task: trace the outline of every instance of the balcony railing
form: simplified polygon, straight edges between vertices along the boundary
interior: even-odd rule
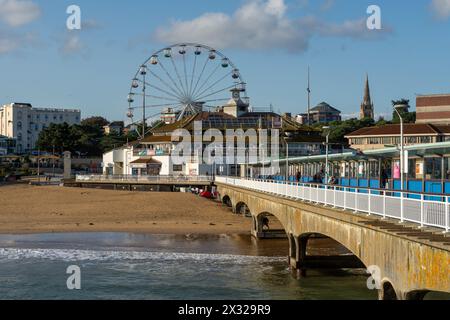
[[[378,189],[374,189],[313,184],[286,182],[279,182],[264,180],[241,179],[225,177],[215,177],[217,182],[272,194],[277,196],[318,204],[326,205],[335,208],[365,213],[376,216],[410,222],[420,224],[421,227],[434,227],[444,229],[448,233],[450,229],[450,208],[449,199],[450,195],[439,195]]]
[[[205,183],[209,183],[213,182],[213,177],[209,176],[144,176],[122,175],[76,175],[76,182],[107,183],[107,182],[116,183],[123,182],[127,183],[131,182],[138,183],[176,183],[186,183],[190,182]]]

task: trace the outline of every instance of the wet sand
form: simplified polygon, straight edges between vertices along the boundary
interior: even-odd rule
[[[251,227],[251,219],[233,215],[229,208],[223,206],[219,203],[204,199],[191,194],[177,193],[128,192],[90,189],[86,189],[55,187],[38,187],[20,184],[0,186],[0,233],[7,234],[89,232],[122,232],[183,235],[188,234],[249,234]]]

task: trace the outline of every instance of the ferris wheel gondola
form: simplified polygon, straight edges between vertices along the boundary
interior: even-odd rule
[[[165,108],[169,106],[178,113],[177,120],[196,114],[207,108],[214,108],[227,103],[230,99],[230,91],[238,89],[247,97],[245,84],[239,70],[230,59],[215,49],[200,44],[190,43],[183,43],[167,47],[152,54],[138,69],[131,82],[131,87],[128,97],[129,106],[127,116],[133,121],[137,108],[142,112],[142,125],[146,120],[146,110],[150,108]],[[146,133],[143,129],[139,134],[143,138]]]

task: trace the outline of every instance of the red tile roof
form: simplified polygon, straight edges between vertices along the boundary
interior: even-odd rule
[[[443,125],[421,124],[404,124],[404,135],[433,135],[450,134],[450,125]],[[400,135],[400,125],[386,125],[386,126],[363,128],[358,130],[354,132],[347,135],[346,137],[371,136],[385,136]]]

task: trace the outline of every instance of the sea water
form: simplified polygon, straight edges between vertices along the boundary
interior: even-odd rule
[[[283,300],[334,299],[377,299],[377,292],[367,289],[368,275],[363,271],[338,270],[331,272],[309,271],[307,277],[301,278],[294,277],[287,265],[287,244],[285,240],[256,241],[248,236],[204,236],[188,235],[184,236],[117,233],[86,233],[80,234],[0,235],[0,299],[186,299],[190,300],[205,299],[279,299]],[[66,272],[70,266],[78,266],[80,271],[80,290],[68,290],[67,280],[71,275]]]

